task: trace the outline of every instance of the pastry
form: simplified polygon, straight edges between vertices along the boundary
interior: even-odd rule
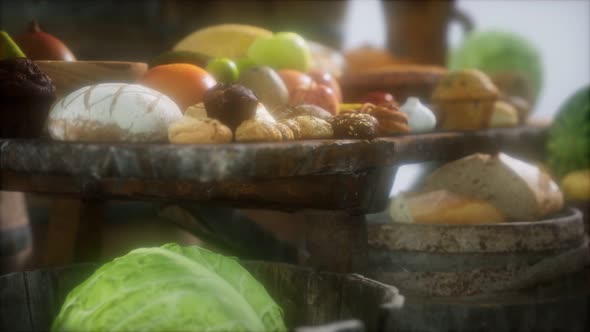
[[[32,61],[28,59],[4,31],[0,31],[0,78],[0,138],[35,138],[41,136],[49,109],[55,98],[55,87],[51,79]]]
[[[297,116],[292,119],[298,123],[300,128],[300,139],[316,139],[329,138],[333,137],[333,130],[331,125],[327,121],[311,116],[306,115],[304,116]]]
[[[334,116],[331,113],[320,107],[316,105],[308,104],[299,104],[301,105],[289,106],[284,106],[277,108],[273,110],[273,115],[278,119],[283,119],[306,115],[313,116],[327,121]]]
[[[199,103],[189,107],[185,110],[184,115],[189,117],[196,118],[206,118],[208,117],[204,103]]]
[[[297,121],[293,119],[283,119],[278,121],[278,123],[282,124],[288,127],[291,131],[295,140],[302,139],[302,134],[301,127]]]
[[[235,137],[236,141],[241,142],[254,142],[277,141],[282,141],[282,136],[281,131],[277,128],[276,124],[268,121],[254,119],[250,119],[245,121],[238,126],[235,132]]]
[[[334,117],[332,121],[332,126],[335,138],[352,138],[371,139],[377,136],[379,129],[379,123],[376,118],[371,115],[365,113],[345,112]]]
[[[227,143],[231,142],[233,136],[231,130],[226,126],[217,120],[209,118],[194,118],[185,116],[184,118],[177,122],[171,124],[168,129],[168,137],[170,142],[178,144],[200,144],[223,143]]]
[[[518,112],[515,107],[508,103],[500,100],[498,100],[494,105],[494,109],[491,117],[489,126],[492,128],[501,128],[514,127],[518,125],[519,121],[519,117]]]
[[[208,117],[217,119],[226,125],[231,129],[234,130],[243,122],[249,119],[254,119],[258,105],[258,100],[255,94],[249,89],[244,86],[237,84],[224,84],[220,83],[205,92],[204,99],[204,104]]]
[[[411,130],[408,125],[408,117],[406,114],[399,111],[398,107],[393,104],[382,105],[378,106],[368,103],[360,105],[360,107],[351,107],[354,105],[349,105],[349,107],[341,110],[341,114],[348,113],[365,113],[370,115],[377,119],[379,126],[379,135],[387,135],[394,134],[407,133]]]
[[[498,98],[499,94],[497,89],[487,75],[480,71],[472,69],[462,70],[452,72],[444,76],[438,84],[432,96],[432,101],[436,111],[439,122],[440,128],[448,130],[475,130],[488,128],[495,103]]]
[[[183,118],[180,108],[169,98],[160,92],[140,85],[117,83],[105,83],[86,87],[73,92],[54,105],[50,112],[47,126],[51,137],[56,140],[77,141],[117,141],[140,142],[153,142],[168,141],[168,125]]]
[[[418,98],[411,97],[406,100],[406,102],[401,106],[400,111],[404,113],[408,116],[408,123],[411,132],[427,132],[433,130],[436,126],[436,118],[433,112],[428,108],[421,103]]]
[[[432,192],[408,194],[400,194],[393,198],[389,207],[389,213],[393,221],[404,223],[431,224],[487,224],[504,222],[506,218],[500,210],[490,203],[484,200],[458,195],[445,190],[437,190]]]
[[[280,123],[275,123],[276,128],[280,131],[281,135],[283,141],[292,140],[294,140],[295,139],[294,134],[290,127],[285,124],[278,122]]]
[[[537,167],[511,157],[505,154],[501,153],[496,155],[474,154],[447,164],[436,170],[427,177],[420,191],[425,192],[439,190],[445,190],[472,198],[485,200],[493,204],[511,221],[533,221],[560,210],[563,206],[563,196],[557,185],[547,174]]]

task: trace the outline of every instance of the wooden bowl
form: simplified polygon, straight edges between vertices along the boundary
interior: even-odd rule
[[[418,97],[422,101],[426,103],[430,102],[431,96],[440,78],[447,72],[445,68],[434,66],[410,65],[394,65],[390,66],[359,72],[345,74],[340,78],[340,82],[344,99],[345,102],[354,103],[360,102],[364,95],[370,92],[379,91],[391,93],[399,103],[404,103],[408,97]]]
[[[85,86],[109,82],[114,82],[131,83],[136,81],[145,74],[148,67],[146,63],[136,62],[102,61],[44,61],[39,60],[34,62],[40,67],[40,69],[51,77],[56,87],[57,100],[76,90]]]

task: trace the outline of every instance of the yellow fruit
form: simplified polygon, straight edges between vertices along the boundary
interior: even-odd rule
[[[575,200],[590,201],[590,169],[587,169],[570,172],[564,177],[561,182],[561,189],[563,190],[564,194],[568,200]]]
[[[189,51],[201,53],[213,57],[219,57],[236,58],[245,57],[250,46],[254,40],[260,37],[267,37],[272,36],[272,32],[265,29],[254,26],[235,24],[223,24],[212,26],[198,30],[189,35],[174,46],[174,51]]]

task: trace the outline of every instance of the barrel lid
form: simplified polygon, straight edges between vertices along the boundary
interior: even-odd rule
[[[564,249],[578,246],[584,242],[584,226],[582,215],[578,209],[568,208],[559,214],[547,219],[537,221],[474,225],[435,225],[398,223],[376,224],[368,225],[369,248],[397,251],[418,251],[448,253],[460,253],[519,252]]]

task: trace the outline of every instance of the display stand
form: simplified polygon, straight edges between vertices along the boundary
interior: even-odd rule
[[[506,152],[524,159],[539,160],[543,154],[548,127],[528,126],[523,128],[501,129],[465,133],[455,132],[395,136],[370,140],[323,140],[270,143],[208,145],[138,144],[101,144],[61,142],[38,140],[0,140],[0,190],[30,192],[54,196],[48,234],[47,265],[67,264],[73,261],[90,260],[98,251],[103,202],[110,199],[177,201],[195,201],[239,208],[260,208],[306,214],[306,257],[301,258],[301,264],[336,272],[359,272],[365,269],[367,250],[367,235],[364,215],[385,209],[398,165],[411,163],[450,160],[478,152]]]

